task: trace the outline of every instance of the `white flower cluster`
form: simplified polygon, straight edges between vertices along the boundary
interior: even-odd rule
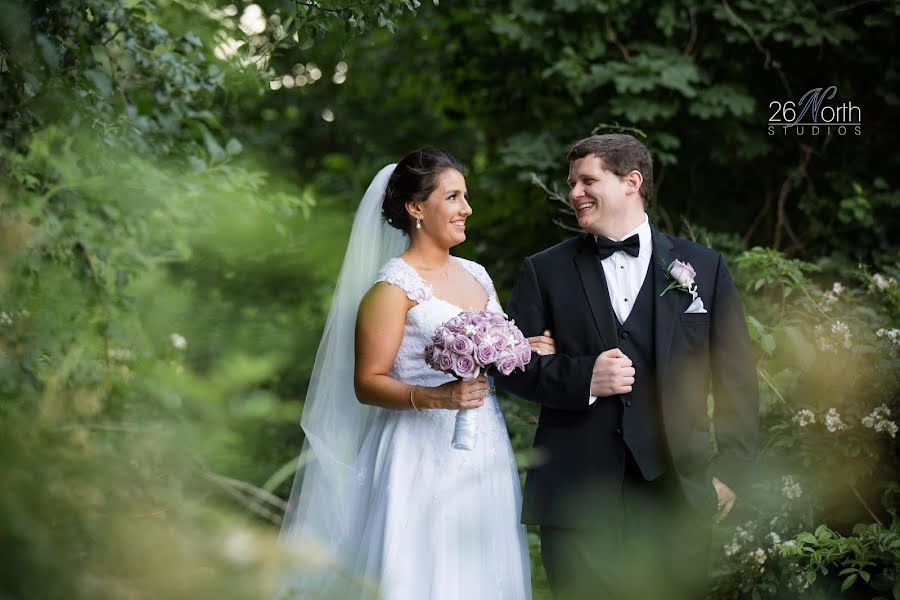
[[[840,415],[835,408],[830,408],[827,412],[824,418],[825,425],[827,430],[832,433],[846,429],[846,425],[843,422]]]
[[[735,556],[741,551],[744,544],[753,540],[753,536],[750,530],[752,526],[752,522],[748,522],[743,526],[737,526],[730,542],[724,546],[725,556],[730,557]]]
[[[766,552],[762,548],[758,548],[750,554],[752,559],[760,565],[764,564],[766,560]]]
[[[891,355],[895,355],[900,349],[900,329],[893,328],[889,329],[881,328],[876,331],[876,336],[880,338],[886,337],[890,342],[891,346],[890,347]]]
[[[875,408],[871,413],[862,419],[862,424],[866,427],[874,430],[879,433],[884,432],[888,433],[894,439],[898,431],[898,427],[897,423],[889,419],[891,411],[884,403]]]
[[[181,335],[176,333],[170,334],[170,341],[175,348],[182,351],[187,349],[187,340]]]
[[[815,423],[815,414],[811,410],[807,409],[801,409],[795,413],[792,420],[800,427],[804,427],[813,423]]]
[[[829,408],[827,413],[825,413],[825,429],[832,433],[846,429],[848,428],[841,419],[841,417],[836,408]]]
[[[8,312],[4,311],[0,311],[0,326],[11,326],[16,319],[25,319],[31,316],[28,310],[23,309],[19,311],[14,311]]]
[[[830,352],[836,351],[839,346],[848,349],[852,348],[852,337],[848,326],[841,321],[836,321],[829,327],[822,325],[815,325],[814,332],[818,348],[823,351]]]
[[[828,306],[829,305],[835,303],[839,300],[839,298],[845,289],[843,285],[839,282],[834,282],[831,290],[824,292],[823,296],[825,300],[825,305],[826,311]]]
[[[782,477],[782,492],[784,496],[791,500],[799,498],[802,496],[802,488],[799,482],[795,481],[792,475],[786,475]]]
[[[873,285],[870,286],[870,289],[886,290],[887,289],[895,286],[897,282],[894,277],[888,277],[880,273],[876,273],[873,277]]]

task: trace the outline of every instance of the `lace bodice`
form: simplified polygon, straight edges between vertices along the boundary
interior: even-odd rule
[[[430,285],[425,282],[414,268],[400,258],[395,258],[388,261],[382,268],[376,278],[376,282],[384,281],[402,288],[410,299],[418,303],[407,312],[403,339],[390,373],[392,377],[408,383],[426,386],[435,386],[452,380],[452,376],[436,371],[426,364],[423,356],[425,347],[430,341],[436,329],[448,320],[463,311],[464,309],[435,296]],[[456,257],[450,257],[463,267],[484,287],[488,294],[487,310],[502,312],[492,281],[484,268],[476,262]]]

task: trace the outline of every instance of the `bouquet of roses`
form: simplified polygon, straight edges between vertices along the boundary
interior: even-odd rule
[[[523,370],[531,358],[531,349],[525,337],[513,321],[508,321],[506,315],[486,310],[478,312],[466,311],[449,320],[436,330],[431,342],[424,350],[424,361],[434,369],[465,380],[477,378],[482,372],[489,374],[495,370],[506,376],[517,368]],[[469,450],[474,448],[476,433],[475,414],[470,410],[460,410],[457,414],[452,444],[454,448]]]

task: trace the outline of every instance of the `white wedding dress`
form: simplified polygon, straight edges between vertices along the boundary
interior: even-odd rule
[[[378,410],[353,466],[356,504],[350,512],[353,522],[338,554],[348,562],[343,598],[372,597],[387,600],[521,600],[531,598],[529,559],[524,525],[519,524],[521,502],[518,475],[505,423],[495,396],[491,395],[477,412],[477,442],[473,451],[457,450],[451,447],[456,410]],[[423,350],[437,328],[463,310],[435,296],[416,271],[399,257],[385,263],[376,280],[400,286],[416,304],[407,314],[403,339],[390,373],[397,380],[423,386],[437,386],[453,378],[430,368],[423,359]],[[487,309],[502,312],[489,276],[479,264],[453,257],[485,287],[489,295]]]
[[[404,335],[390,374],[398,380],[423,386],[436,386],[453,379],[428,367],[423,351],[436,329],[463,309],[438,298],[412,267],[398,257],[408,247],[409,238],[382,219],[382,206],[386,187],[396,165],[390,164],[379,171],[360,200],[307,391],[301,422],[305,439],[279,538],[286,551],[286,570],[278,576],[276,600],[323,599],[408,600],[526,600],[531,597],[529,559],[524,526],[520,525],[520,488],[509,438],[496,398],[492,395],[475,411],[478,433],[473,451],[452,449],[451,442],[457,410],[387,410],[358,403],[354,388],[355,317],[363,295],[377,280],[401,287],[416,304],[407,312]],[[452,257],[488,291],[488,310],[501,311],[491,279],[479,264]]]

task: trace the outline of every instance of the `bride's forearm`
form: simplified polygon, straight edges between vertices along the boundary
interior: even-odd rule
[[[364,378],[356,378],[354,383],[357,398],[360,403],[392,410],[410,410],[428,408],[424,402],[426,398],[425,392],[428,388],[417,387],[412,391],[413,386],[399,381],[387,375],[372,375]],[[411,390],[413,397],[411,402],[410,395]]]

